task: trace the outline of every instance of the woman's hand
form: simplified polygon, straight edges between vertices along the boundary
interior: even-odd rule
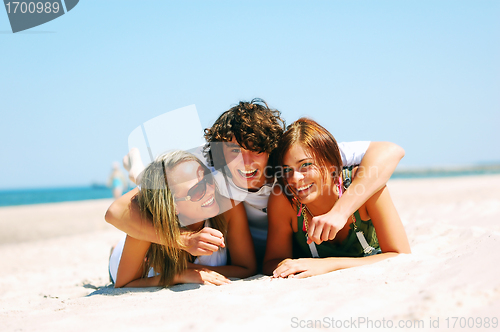
[[[214,271],[204,268],[189,268],[185,270],[182,274],[176,275],[171,285],[186,283],[204,284],[207,285],[209,284],[214,285],[222,285],[231,283],[231,281],[222,275]],[[158,276],[146,278],[138,278],[123,286],[118,287],[159,287],[160,277],[158,274]]]
[[[330,272],[336,270],[335,265],[335,261],[331,258],[327,260],[319,258],[303,258],[299,259],[287,259],[283,260],[273,272],[273,278],[304,278],[322,274]]]
[[[176,283],[193,283],[202,284],[209,285],[207,284],[216,285],[221,285],[230,284],[231,282],[230,280],[221,274],[206,268],[188,268],[182,273],[176,281]]]
[[[181,238],[185,246],[184,250],[194,256],[210,255],[221,247],[225,247],[224,239],[223,234],[219,231],[213,228],[208,227],[204,227],[202,230],[194,234],[189,232],[181,233]]]

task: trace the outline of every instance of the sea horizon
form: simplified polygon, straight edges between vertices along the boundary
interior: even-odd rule
[[[112,191],[106,184],[97,183],[93,183],[88,185],[82,185],[51,187],[27,188],[18,188],[0,189],[0,207],[39,204],[65,202],[90,200],[95,199],[104,199],[113,198]],[[431,178],[454,177],[495,174],[500,174],[500,164],[492,165],[468,166],[436,167],[428,167],[424,168],[408,167],[401,167],[394,172],[391,179],[408,179]],[[134,188],[133,186],[126,189],[124,193]]]
[[[8,189],[0,189],[0,207],[27,205],[66,202],[100,199],[109,199],[113,198],[112,190],[104,185],[98,185],[92,184],[85,186],[73,186],[42,188],[30,188]],[[128,191],[133,188],[127,188],[124,193]]]

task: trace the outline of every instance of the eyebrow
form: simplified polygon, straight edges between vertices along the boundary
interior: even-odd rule
[[[226,143],[226,146],[232,147],[236,147],[240,148],[240,145],[235,143]]]
[[[309,160],[314,158],[308,157],[306,158],[304,158],[296,162],[296,164],[298,164],[306,160]],[[288,166],[289,168],[289,165],[285,164],[282,166]]]

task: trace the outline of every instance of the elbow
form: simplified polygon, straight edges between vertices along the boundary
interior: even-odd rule
[[[369,150],[371,154],[378,156],[378,162],[384,165],[389,164],[393,165],[398,163],[405,155],[405,150],[400,146],[394,143],[385,141],[386,142],[371,142]]]
[[[121,281],[120,275],[116,275],[116,280],[114,280],[114,285],[113,283],[114,288],[123,288],[125,285],[122,280]]]
[[[107,223],[114,225],[114,221],[115,219],[114,214],[112,208],[112,206],[110,206],[106,212],[104,218]]]
[[[391,147],[392,153],[398,161],[402,159],[405,155],[405,150],[400,146],[394,143],[393,142]]]
[[[241,275],[240,277],[243,278],[247,278],[256,275],[258,271],[256,261],[255,263],[247,266],[242,266],[245,270]]]
[[[405,254],[411,254],[411,250],[409,246],[410,245],[399,248],[393,250],[389,250],[388,253],[392,253],[396,255]]]
[[[405,247],[404,249],[399,251],[400,254],[410,254],[412,253],[410,248],[409,245],[406,249]]]
[[[276,264],[272,264],[274,263],[268,261],[264,261],[262,270],[263,274],[270,276],[272,276],[274,271],[276,267]]]
[[[255,263],[254,265],[250,267],[246,270],[248,270],[248,275],[245,277],[250,277],[257,274],[257,266]]]
[[[117,282],[115,282],[114,287],[115,288],[122,288],[126,287],[127,283],[120,282],[117,277]]]
[[[119,210],[116,206],[116,202],[114,202],[108,209],[105,214],[104,218],[106,222],[116,227],[118,222],[121,219],[119,218],[118,217],[118,210]]]

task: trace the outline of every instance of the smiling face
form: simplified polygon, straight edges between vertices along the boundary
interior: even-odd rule
[[[215,198],[215,189],[213,181],[211,179],[211,174],[206,175],[203,167],[197,161],[187,161],[179,164],[171,170],[167,172],[169,186],[173,193],[176,201],[176,209],[181,223],[186,226],[191,225],[215,216],[219,213],[219,206]],[[206,194],[202,195],[204,186]],[[186,199],[188,195],[192,199]]]
[[[337,195],[333,184],[338,177],[342,168],[342,161],[339,148],[334,137],[323,127],[313,120],[305,118],[301,118],[289,125],[279,142],[278,147],[274,152],[273,165],[278,183],[282,189],[290,188],[296,191],[301,201],[310,202],[320,197],[324,199],[314,203],[320,205],[332,199],[329,195]],[[294,196],[289,190],[284,190],[284,194],[292,205]],[[286,169],[287,174],[283,174]]]
[[[304,204],[312,203],[319,198],[332,193],[332,188],[333,178],[330,171],[326,169],[322,172],[310,153],[307,152],[301,144],[294,144],[285,154],[283,160],[283,174],[289,187],[297,198]]]
[[[257,190],[261,188],[267,181],[265,171],[269,158],[269,154],[265,152],[260,153],[248,150],[240,146],[234,136],[231,141],[223,143],[222,149],[226,164],[232,176],[232,179],[236,186],[244,189]]]

